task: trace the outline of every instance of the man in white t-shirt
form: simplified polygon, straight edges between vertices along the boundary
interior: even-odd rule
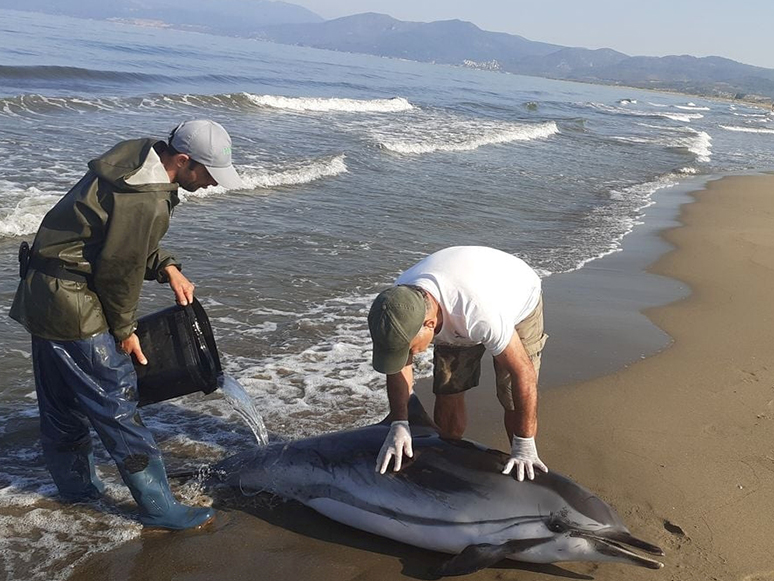
[[[547,337],[543,331],[541,279],[527,264],[515,256],[487,247],[461,246],[444,249],[428,256],[402,274],[393,286],[379,294],[371,306],[368,319],[373,345],[373,368],[386,375],[392,422],[375,467],[384,474],[393,458],[395,472],[401,469],[403,455],[413,457],[410,428],[408,422],[408,402],[413,386],[412,356],[425,350],[434,341],[434,392],[436,396],[434,417],[443,437],[461,438],[466,427],[465,391],[479,384],[481,358],[486,350],[493,354],[498,398],[504,408],[504,424],[512,445],[511,456],[502,473],[509,474],[515,466],[517,480],[533,479],[535,467],[547,473],[547,468],[538,456],[535,444],[537,428],[537,384],[541,353]]]

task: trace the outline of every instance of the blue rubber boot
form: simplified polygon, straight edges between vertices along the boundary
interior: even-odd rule
[[[214,509],[202,507],[190,507],[177,502],[169,487],[163,462],[156,458],[150,458],[145,468],[139,471],[131,472],[124,467],[119,468],[123,478],[130,490],[139,507],[140,520],[144,526],[149,527],[177,530],[199,528],[214,520],[215,514]]]
[[[104,485],[99,479],[96,473],[91,441],[89,437],[74,443],[66,444],[53,442],[42,436],[42,446],[47,467],[52,476],[62,498],[69,502],[86,502],[99,499],[104,491]]]

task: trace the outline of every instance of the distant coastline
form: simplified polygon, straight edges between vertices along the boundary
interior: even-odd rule
[[[354,54],[361,54],[383,58],[468,69],[507,74],[594,85],[619,87],[623,89],[642,90],[649,92],[701,98],[724,103],[734,103],[757,107],[767,111],[774,110],[774,98],[758,95],[739,97],[729,95],[709,94],[694,92],[686,92],[671,88],[663,88],[640,85],[633,85],[596,79],[581,79],[522,73],[504,70],[496,65],[496,61],[490,61],[480,62],[469,60],[458,63],[447,63],[421,60],[368,53],[345,51],[328,48],[323,48],[299,44],[289,44],[294,46]],[[116,23],[134,26],[172,29],[190,32],[196,32],[221,36],[231,36],[204,30],[199,27],[174,25],[160,21],[137,19],[124,19],[114,18],[109,20]],[[287,44],[263,38],[252,38],[257,41],[283,45]],[[482,66],[471,66],[471,62]]]

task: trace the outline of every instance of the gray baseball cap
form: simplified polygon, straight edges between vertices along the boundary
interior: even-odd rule
[[[210,120],[196,119],[182,122],[171,131],[169,144],[177,151],[188,155],[191,159],[204,165],[213,179],[227,189],[239,189],[245,187],[243,182],[232,165],[232,141],[226,130],[218,123]]]
[[[381,373],[390,374],[398,373],[408,362],[411,342],[420,330],[425,319],[426,310],[424,297],[420,291],[407,286],[399,285],[386,290],[379,294],[373,302],[368,317],[369,328],[373,343],[373,353],[372,364],[375,370]]]

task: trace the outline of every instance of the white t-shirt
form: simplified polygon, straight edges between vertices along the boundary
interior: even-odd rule
[[[435,338],[435,342],[460,346],[482,344],[494,355],[500,354],[508,345],[514,332],[514,327],[528,316],[538,304],[541,293],[541,281],[538,275],[521,259],[496,249],[476,246],[458,246],[444,249],[428,256],[402,274],[396,281],[395,285],[415,285],[425,290],[437,300],[443,313],[442,328]]]

